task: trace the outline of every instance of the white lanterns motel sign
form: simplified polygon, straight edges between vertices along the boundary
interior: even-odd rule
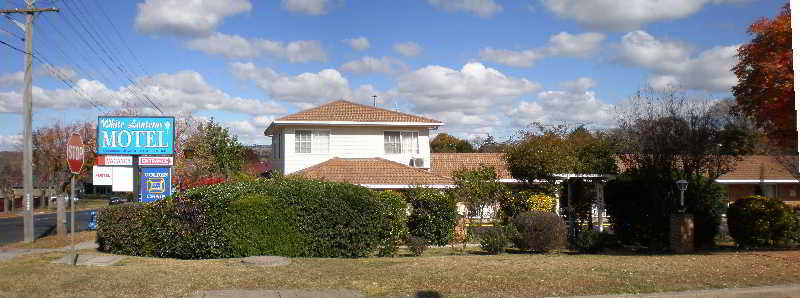
[[[165,136],[166,131],[160,130],[113,130],[109,132],[107,129],[102,131],[103,144],[107,147],[120,147],[124,148],[128,147],[133,143],[134,147],[155,148],[168,148]],[[107,124],[106,127],[114,127]]]

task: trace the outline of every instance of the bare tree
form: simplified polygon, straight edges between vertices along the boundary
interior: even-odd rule
[[[686,93],[676,89],[667,89],[659,90],[647,88],[640,91],[617,109],[619,128],[615,131],[620,153],[619,157],[626,169],[644,169],[668,181],[673,180],[673,170],[679,170],[684,175],[699,175],[709,177],[712,181],[732,169],[739,156],[748,151],[742,149],[743,143],[740,138],[731,138],[728,133],[732,130],[740,129],[742,124],[729,117],[717,117],[713,108],[715,102],[709,99],[697,98],[689,98]]]

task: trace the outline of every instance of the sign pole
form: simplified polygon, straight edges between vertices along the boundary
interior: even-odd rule
[[[70,227],[71,231],[70,238],[72,254],[72,266],[77,264],[78,255],[76,254],[75,241],[74,242],[75,234],[75,206],[76,202],[75,185],[75,177],[74,173],[71,177],[71,198],[70,202],[71,210],[71,222]]]
[[[133,158],[133,172],[134,170],[133,177],[134,196],[133,200],[136,202],[141,202],[141,193],[140,182],[141,184],[140,177],[140,168],[138,158],[139,157],[134,155]]]
[[[76,193],[75,184],[76,176],[80,174],[84,165],[84,146],[82,138],[80,134],[74,131],[67,140],[67,151],[66,153],[68,166],[71,173],[70,190],[70,206],[71,210],[70,237],[72,256],[72,264],[76,265],[78,257],[76,252],[74,239],[75,235],[75,217]]]

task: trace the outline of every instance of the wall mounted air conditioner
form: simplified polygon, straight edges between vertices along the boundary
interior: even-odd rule
[[[424,162],[424,158],[412,158],[410,162],[410,164],[414,167],[419,168],[423,168],[425,164]]]

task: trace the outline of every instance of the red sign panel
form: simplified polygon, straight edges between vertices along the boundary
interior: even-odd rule
[[[173,165],[173,158],[171,157],[150,157],[142,156],[144,157],[139,157],[139,165],[142,166],[169,166]]]
[[[95,165],[118,166],[128,166],[133,165],[133,156],[105,155],[101,155],[96,157]]]
[[[84,148],[82,139],[80,134],[74,132],[69,138],[67,142],[67,150],[66,154],[67,160],[69,167],[71,173],[75,174],[79,174],[84,164]]]

